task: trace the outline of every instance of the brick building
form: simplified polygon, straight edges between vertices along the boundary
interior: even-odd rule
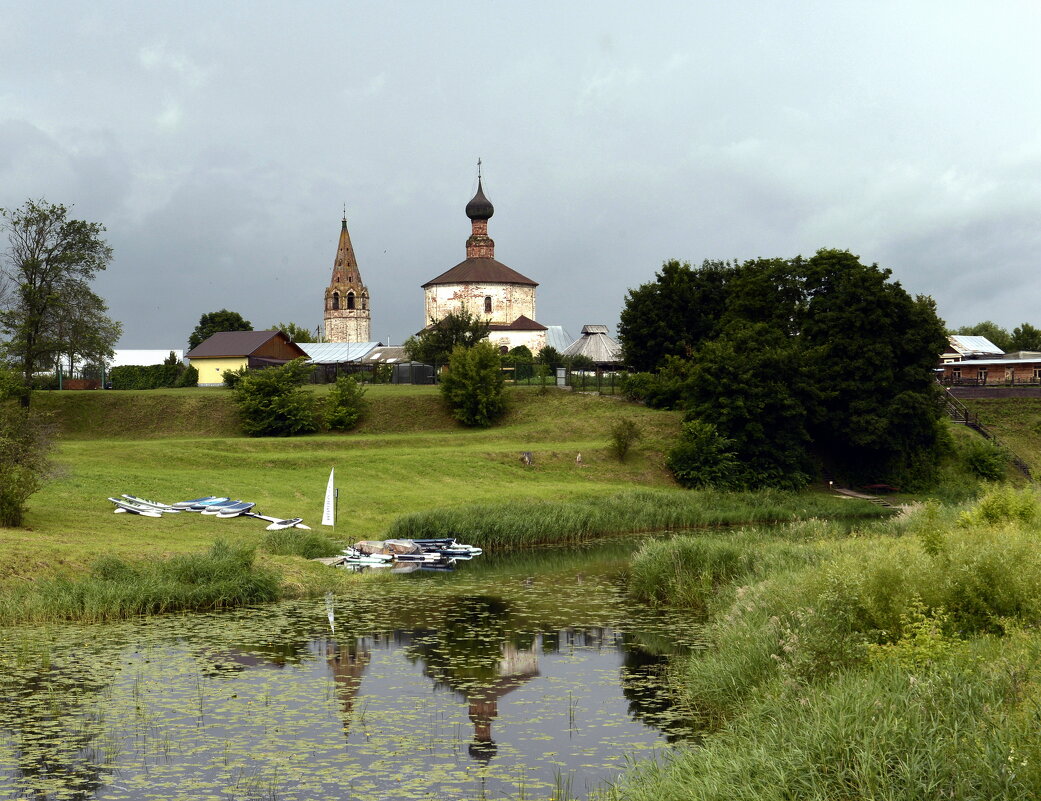
[[[494,207],[484,194],[480,175],[477,192],[466,206],[465,213],[471,221],[471,234],[466,243],[466,259],[423,285],[425,318],[428,325],[449,314],[465,311],[489,322],[489,340],[504,350],[525,344],[535,355],[546,345],[547,327],[536,321],[536,282],[493,258],[495,243],[488,235],[488,221],[494,212]]]

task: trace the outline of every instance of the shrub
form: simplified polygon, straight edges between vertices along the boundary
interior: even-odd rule
[[[624,461],[633,445],[642,438],[642,431],[634,420],[627,418],[623,418],[614,423],[610,431],[611,439],[610,450],[619,461]]]
[[[976,475],[986,480],[995,481],[1001,480],[1005,476],[1010,460],[1010,456],[1007,450],[993,442],[982,438],[974,438],[963,445],[962,456],[971,471]]]
[[[326,425],[329,429],[344,431],[354,428],[364,416],[367,410],[368,404],[364,397],[366,390],[351,376],[340,376],[330,393],[326,405]]]
[[[244,366],[234,370],[227,370],[222,373],[222,378],[224,385],[230,389],[236,389],[240,381],[249,374],[248,368]]]
[[[197,387],[198,385],[199,374],[197,368],[191,365],[189,365],[181,374],[177,381],[176,386],[179,387]]]
[[[34,410],[17,406],[0,396],[0,526],[14,527],[22,525],[26,503],[29,497],[38,491],[49,468],[49,452],[52,446],[49,428],[44,417]]]
[[[447,371],[441,379],[440,390],[454,417],[466,426],[483,427],[491,426],[505,411],[504,380],[501,371],[500,354],[494,346],[486,342],[480,342],[471,347],[457,346],[452,351]]]
[[[628,400],[636,402],[644,402],[656,381],[654,374],[647,372],[628,373],[621,375],[619,385],[621,393]]]
[[[314,432],[320,427],[314,396],[300,388],[311,370],[301,358],[281,366],[251,371],[240,377],[233,390],[243,432],[249,436],[289,436]]]
[[[738,462],[731,448],[732,441],[718,433],[714,425],[698,420],[694,420],[683,424],[680,442],[667,454],[666,464],[680,485],[687,488],[713,487],[723,489],[733,486],[738,475]]]
[[[1017,522],[1030,523],[1037,518],[1041,507],[1037,493],[1031,487],[1020,490],[1007,486],[996,486],[989,489],[971,509],[963,513],[959,519],[960,524],[967,527]]]

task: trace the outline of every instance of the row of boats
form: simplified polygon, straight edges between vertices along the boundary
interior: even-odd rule
[[[349,567],[368,568],[388,567],[399,571],[410,567],[414,569],[451,569],[458,561],[467,561],[483,553],[482,548],[460,543],[454,537],[436,538],[373,540],[360,541],[344,549],[336,564]],[[267,530],[271,531],[290,528],[309,529],[300,518],[283,519],[260,514],[254,511],[256,503],[215,496],[209,496],[168,504],[128,494],[108,498],[115,506],[115,512],[154,518],[187,512],[192,512],[223,519],[246,517],[268,521]]]
[[[145,499],[134,495],[124,494],[118,498],[112,497],[107,499],[114,504],[116,513],[127,513],[147,517],[157,518],[165,515],[186,512],[194,512],[223,519],[243,516],[269,522],[267,530],[279,530],[289,528],[309,529],[311,527],[303,524],[302,518],[290,518],[284,519],[260,514],[254,511],[256,503],[215,496],[208,496],[169,504]]]
[[[338,564],[348,567],[377,567],[400,568],[405,565],[431,569],[451,568],[459,561],[467,561],[483,553],[482,548],[460,543],[454,537],[441,538],[411,539],[394,539],[378,541],[361,541],[345,549]]]

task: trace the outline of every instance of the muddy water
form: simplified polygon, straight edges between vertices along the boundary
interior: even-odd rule
[[[0,631],[0,799],[382,799],[579,798],[624,770],[628,760],[658,756],[693,735],[663,678],[668,657],[698,645],[698,631],[689,620],[651,612],[627,601],[619,577],[633,543],[617,541],[578,549],[547,549],[515,555],[486,555],[449,573],[418,572],[385,582],[366,582],[349,595],[240,610],[230,614],[169,616],[106,626],[33,627]]]

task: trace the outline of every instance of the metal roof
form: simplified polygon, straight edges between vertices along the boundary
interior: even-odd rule
[[[990,354],[999,355],[1004,352],[983,336],[957,335],[952,335],[948,337],[951,346],[954,351],[960,354]]]
[[[299,343],[299,347],[306,353],[312,364],[336,364],[361,361],[375,348],[383,346],[377,341],[369,342],[353,342]]]
[[[979,366],[1006,366],[1020,364],[1033,364],[1041,366],[1041,355],[1033,358],[1005,359],[1006,358],[986,359],[969,359],[945,363],[944,367],[957,368]]]
[[[547,345],[561,352],[571,345],[576,340],[561,326],[551,325],[547,326],[546,341]]]
[[[617,363],[621,362],[621,349],[619,344],[608,335],[600,332],[588,333],[587,328],[606,329],[606,326],[584,326],[582,336],[563,351],[562,355],[568,356],[583,355],[600,364]]]
[[[469,258],[422,285],[425,288],[432,285],[451,284],[469,284],[496,283],[521,284],[537,286],[538,283],[496,260],[491,258]]]

